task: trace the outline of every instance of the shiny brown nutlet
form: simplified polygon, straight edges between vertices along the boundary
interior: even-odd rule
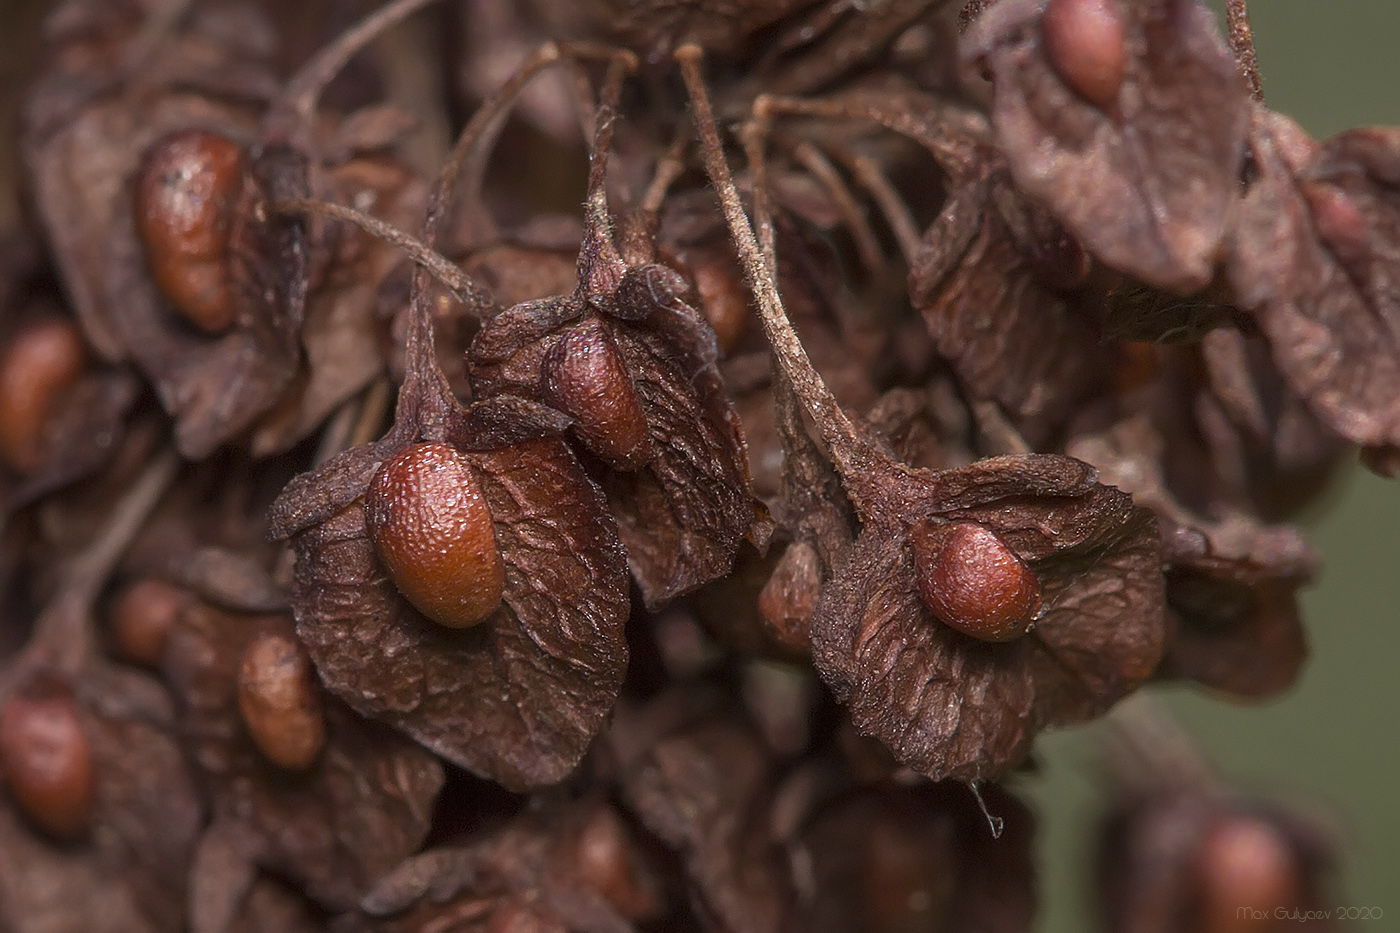
[[[118,656],[125,660],[155,668],[161,663],[167,638],[177,616],[192,601],[191,593],[158,578],[143,578],[130,585],[119,594],[112,606],[110,617],[112,644]]]
[[[54,690],[36,696],[18,695],[11,698],[0,713],[0,772],[13,797],[36,825],[53,836],[67,839],[83,834],[89,823],[95,795],[94,764],[74,698],[65,691]]]
[[[640,468],[652,457],[649,427],[634,386],[614,341],[601,322],[594,319],[574,327],[551,348],[543,363],[545,394],[550,404],[574,418],[580,439],[590,451],[617,468],[627,470]]]
[[[145,248],[148,264],[157,287],[183,317],[206,332],[219,333],[230,327],[237,315],[228,272],[229,237],[235,208],[242,188],[247,156],[241,146],[223,136],[201,130],[189,130],[163,138],[151,147],[138,177],[135,206],[138,233]]]
[[[726,354],[735,350],[746,333],[749,316],[749,298],[737,264],[725,262],[720,256],[706,256],[691,264],[690,272],[700,299],[701,311],[716,334],[717,343]]]
[[[1275,911],[1280,908],[1288,909],[1298,906],[1303,884],[1296,858],[1290,841],[1265,820],[1250,815],[1231,815],[1223,818],[1207,832],[1197,853],[1196,870],[1199,885],[1198,920],[1201,933],[1252,933],[1275,929]]]
[[[0,456],[6,465],[19,472],[32,472],[42,465],[45,428],[60,396],[78,380],[89,360],[86,347],[76,327],[64,318],[47,318],[30,323],[14,335],[0,357]]]
[[[255,744],[269,760],[288,770],[304,770],[315,761],[325,743],[325,724],[312,665],[303,647],[292,635],[264,631],[254,638],[244,650],[239,670],[237,700],[240,714]]]
[[[918,590],[924,602],[938,620],[960,632],[985,641],[1006,643],[1025,635],[1041,606],[1040,588],[1034,572],[992,531],[972,521],[944,522],[925,520],[914,525],[910,532]]]
[[[1115,101],[1122,86],[1127,65],[1126,22],[1117,0],[1048,0],[1042,22],[1044,39],[1053,66],[1068,86],[1091,103],[1104,108]]]
[[[400,593],[421,613],[439,624],[456,629],[484,621],[500,604],[504,591],[504,565],[495,536],[494,523],[479,482],[468,460],[448,444],[434,442],[411,445],[380,466],[364,498],[369,537]]]

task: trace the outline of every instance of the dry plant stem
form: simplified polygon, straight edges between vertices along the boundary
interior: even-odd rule
[[[855,155],[850,160],[849,164],[856,179],[874,200],[893,232],[906,263],[911,265],[920,247],[921,237],[917,224],[907,205],[882,170],[876,160],[864,155]]]
[[[398,248],[421,267],[426,269],[479,315],[493,306],[493,299],[458,267],[417,239],[374,217],[345,206],[313,199],[298,198],[274,202],[268,205],[269,210],[276,213],[299,214],[318,214],[353,224],[368,233]]]
[[[670,145],[665,153],[658,161],[651,181],[645,191],[639,205],[639,211],[645,215],[655,215],[661,210],[666,193],[685,169],[684,156],[694,132],[687,119],[683,119]]]
[[[754,116],[769,120],[781,115],[804,116],[824,119],[872,123],[904,136],[925,147],[952,180],[960,180],[968,165],[977,163],[973,148],[975,141],[987,135],[984,121],[977,115],[946,105],[935,104],[933,110],[916,118],[904,109],[888,110],[852,101],[813,99],[761,94],[754,102]]]
[[[322,49],[293,76],[283,90],[280,101],[273,106],[288,109],[308,125],[313,117],[319,96],[324,89],[354,56],[384,31],[436,0],[393,0],[359,22]]]
[[[883,484],[890,473],[902,471],[862,437],[810,361],[783,308],[774,273],[772,224],[767,217],[766,188],[761,159],[753,166],[755,207],[763,249],[745,214],[725,157],[700,69],[703,52],[694,44],[685,44],[674,52],[691,99],[705,166],[719,197],[723,212],[760,311],[762,324],[778,361],[822,435],[847,486],[847,491],[859,511],[865,512],[868,495]]]
[[[1263,103],[1264,99],[1246,0],[1226,0],[1226,4],[1228,41],[1255,101]]]
[[[157,455],[116,503],[98,536],[78,553],[64,570],[56,594],[38,617],[28,644],[0,686],[0,701],[30,672],[45,670],[65,676],[75,676],[95,651],[95,634],[93,630],[93,607],[103,587],[132,540],[175,477],[181,461],[173,450],[167,449]]]
[[[1111,757],[1122,776],[1135,786],[1213,787],[1216,780],[1199,750],[1181,726],[1154,697],[1139,692],[1115,706],[1105,717],[1112,728],[1108,739],[1115,753]]]
[[[616,283],[593,282],[596,276],[618,266],[621,261],[612,239],[606,187],[607,160],[623,81],[637,67],[637,59],[630,53],[618,51],[611,56],[597,107],[585,209],[583,245],[578,256],[578,279],[580,288],[595,287],[600,291],[609,291]]]
[[[793,146],[793,155],[823,186],[834,200],[850,231],[858,254],[866,270],[874,274],[886,266],[885,258],[866,215],[836,168],[826,156],[812,142],[804,140]]]

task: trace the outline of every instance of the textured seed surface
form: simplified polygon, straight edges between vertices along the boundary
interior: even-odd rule
[[[1048,0],[1043,19],[1044,37],[1051,61],[1063,80],[1079,94],[1094,104],[1106,106],[1115,100],[1123,83],[1127,62],[1125,17],[1116,0]]]
[[[576,419],[578,433],[591,451],[619,468],[634,469],[643,465],[651,456],[650,435],[645,415],[635,389],[615,344],[601,323],[594,320],[573,329],[551,349],[544,363],[547,395],[553,405]]]
[[[240,664],[238,687],[238,705],[241,716],[259,750],[277,765],[292,770],[304,770],[315,761],[325,743],[325,722],[310,660],[300,643],[288,635],[268,631],[255,637],[246,648]]]
[[[477,478],[467,459],[447,444],[434,442],[411,445],[388,461],[377,472],[365,496],[366,521],[375,550],[401,594],[422,614],[443,626],[461,628],[483,621],[500,603],[504,590],[504,566],[495,536],[494,523]]]
[[[90,747],[82,727],[74,700],[64,692],[34,697],[14,696],[0,713],[0,772],[9,791],[34,823],[54,836],[70,838],[81,834],[88,825],[94,797],[94,770]]]
[[[41,465],[45,426],[60,395],[79,378],[88,360],[87,350],[76,327],[65,319],[51,318],[34,322],[17,333],[6,347],[0,361],[0,455],[8,466],[21,472],[31,472]]]
[[[958,631],[983,640],[995,642],[1011,641],[1025,634],[1040,608],[1040,589],[1033,571],[990,530],[973,522],[940,523],[924,521],[910,529],[918,587],[923,601],[938,619]]]
[[[241,147],[224,136],[198,130],[179,133],[155,143],[139,175],[136,199],[136,220],[152,275],[160,291],[185,318],[206,332],[219,333],[232,325],[235,315],[227,268],[230,227],[242,180],[246,155]]]

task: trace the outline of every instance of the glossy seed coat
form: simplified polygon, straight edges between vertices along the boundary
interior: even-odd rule
[[[468,460],[448,444],[434,442],[411,445],[380,466],[364,498],[370,540],[398,590],[419,612],[438,624],[458,629],[481,622],[499,606],[504,592],[504,565],[495,536],[494,523],[476,475]]]
[[[185,319],[208,333],[220,333],[232,325],[236,315],[228,268],[230,227],[243,182],[246,156],[242,147],[225,137],[200,129],[170,135],[153,145],[138,176],[136,199],[136,224],[153,278],[161,293]]]
[[[9,792],[35,824],[54,837],[66,839],[81,835],[88,828],[95,795],[94,768],[90,749],[73,696],[63,691],[33,696],[15,695],[0,712],[0,775]]]
[[[1045,41],[1050,60],[1062,79],[1078,94],[1100,107],[1106,107],[1115,101],[1122,86],[1127,65],[1126,25],[1123,12],[1116,0],[1048,0],[1042,22]]]
[[[923,521],[913,526],[910,532],[918,590],[923,601],[937,619],[957,631],[985,641],[1004,642],[1015,640],[1026,633],[1041,607],[1040,587],[1033,571],[993,532],[977,523]]]
[[[313,764],[325,743],[325,723],[311,661],[301,644],[292,636],[275,632],[262,632],[246,646],[240,663],[237,700],[240,714],[254,743],[269,760],[288,770],[303,770]]]

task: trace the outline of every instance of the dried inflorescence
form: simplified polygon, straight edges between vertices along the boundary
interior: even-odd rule
[[[547,2],[394,0],[348,29],[343,4],[67,2],[49,22],[49,58],[24,96],[23,164],[38,230],[4,232],[0,281],[0,928],[232,931],[1029,930],[1034,918],[1033,820],[1012,792],[1040,730],[1099,717],[1150,680],[1188,680],[1249,700],[1287,689],[1308,655],[1297,595],[1318,564],[1290,517],[1319,494],[1352,444],[1378,472],[1395,472],[1400,135],[1370,127],[1318,142],[1263,103],[1242,3],[1231,3],[1228,45],[1198,0]],[[1236,798],[1176,759],[1127,779],[1105,837],[1101,899],[1113,930],[1229,929],[1229,903],[1319,904],[1333,851],[1327,836],[1285,808]],[[1136,738],[1149,760],[1175,741],[1147,727]]]

